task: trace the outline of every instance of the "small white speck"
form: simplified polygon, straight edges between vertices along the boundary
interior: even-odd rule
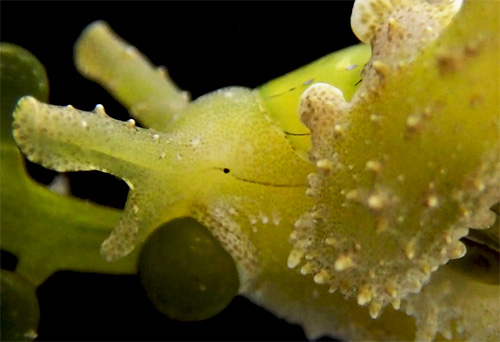
[[[347,71],[353,70],[354,69],[358,66],[357,64],[353,64],[353,65],[348,66],[344,69]]]
[[[224,93],[225,97],[230,98],[234,97],[233,96],[233,93],[229,91],[227,91]]]
[[[158,140],[159,139],[159,135],[157,134],[155,134],[152,136],[154,140]]]
[[[277,226],[280,224],[281,220],[280,216],[276,213],[274,213],[272,219],[274,225]]]
[[[103,106],[104,105],[98,104],[97,104],[95,108],[94,109],[94,110],[96,113],[105,114],[105,110]]]
[[[301,260],[305,253],[301,250],[297,250],[293,249],[288,256],[287,265],[291,269],[296,267],[301,261]]]
[[[199,138],[193,138],[191,141],[191,146],[194,147],[199,145],[201,141],[200,140]]]
[[[157,66],[157,71],[160,76],[163,77],[167,77],[167,68],[166,70],[165,66],[159,66],[158,68]]]
[[[126,121],[127,128],[128,127],[134,127],[136,123],[134,119],[130,119]]]
[[[24,337],[29,338],[27,339],[33,340],[38,337],[38,334],[33,330],[28,330],[28,331],[24,333]]]
[[[136,50],[136,48],[130,45],[128,45],[127,47],[126,45],[125,51],[128,56],[132,56],[137,53]]]
[[[368,206],[370,209],[379,210],[384,208],[385,204],[384,197],[379,194],[373,194],[369,196],[368,201]]]
[[[257,219],[253,216],[249,216],[249,221],[251,225],[255,225],[257,223]]]
[[[427,198],[426,203],[426,205],[430,208],[436,208],[438,206],[439,202],[439,201],[436,195],[431,195]]]
[[[69,195],[71,191],[70,190],[70,186],[69,179],[63,174],[58,174],[48,186],[48,189],[57,193],[61,195]]]
[[[81,126],[85,128],[86,127],[88,126],[87,122],[84,120],[81,121]]]

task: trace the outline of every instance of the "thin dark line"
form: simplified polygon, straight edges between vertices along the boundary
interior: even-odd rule
[[[280,188],[293,187],[305,187],[308,185],[304,184],[276,184],[252,180],[241,178],[233,174],[229,175],[240,181],[246,182],[259,185],[266,186],[276,187]],[[219,168],[215,167],[214,169],[222,171],[226,174],[230,173],[228,172],[230,171],[226,172],[225,170],[230,170],[226,168]]]
[[[266,186],[277,187],[281,188],[290,187],[306,187],[306,184],[276,184],[251,180],[240,178],[236,176],[232,175],[231,176],[238,180],[250,183],[255,184]]]
[[[273,98],[279,96],[280,96],[295,90],[298,88],[296,87],[292,87],[287,90],[280,93],[274,94],[267,97],[265,98],[268,99]]]
[[[287,135],[296,136],[308,136],[312,134],[310,133],[293,133],[285,131],[283,132]]]

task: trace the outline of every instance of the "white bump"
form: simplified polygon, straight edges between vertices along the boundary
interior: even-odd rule
[[[335,261],[334,266],[336,271],[342,271],[350,268],[354,266],[355,266],[355,264],[351,257],[347,254],[341,254]]]
[[[330,279],[330,275],[328,271],[325,269],[323,269],[316,273],[313,279],[317,284],[324,284]]]
[[[390,297],[394,298],[396,297],[398,293],[397,289],[395,285],[391,284],[391,285],[386,286],[385,291]]]
[[[413,259],[415,255],[415,251],[414,246],[412,243],[409,243],[405,246],[404,251],[404,252],[409,261]]]
[[[314,268],[312,264],[310,263],[306,263],[301,267],[300,272],[303,275],[312,274],[314,272]]]
[[[257,223],[257,219],[253,216],[249,216],[249,221],[251,225],[255,225]]]
[[[72,194],[71,193],[69,180],[67,176],[63,174],[58,174],[52,181],[48,186],[48,189],[59,194],[64,196]]]
[[[347,200],[352,201],[359,201],[360,199],[360,195],[358,190],[352,190],[348,192],[347,193],[345,196]]]
[[[372,279],[374,279],[376,275],[375,271],[372,269],[371,268],[368,272],[368,276]]]
[[[472,185],[474,189],[474,190],[479,191],[483,191],[485,188],[485,186],[483,182],[479,179],[475,179],[472,181]]]
[[[81,126],[84,128],[88,127],[88,125],[86,121],[87,120],[82,120],[81,122]]]
[[[316,162],[316,166],[318,169],[327,171],[332,169],[332,164],[330,160],[326,159],[321,159]]]
[[[454,245],[453,245],[448,254],[451,259],[455,259],[463,257],[466,253],[466,249],[465,245],[461,242],[458,242]]]
[[[137,54],[137,51],[135,47],[130,45],[128,45],[127,47],[126,45],[125,51],[128,56],[134,56],[132,55]]]
[[[198,138],[193,138],[191,141],[191,146],[194,147],[198,146],[201,142],[202,141]]]
[[[372,66],[375,71],[380,75],[382,76],[386,76],[389,73],[390,69],[388,65],[381,61],[375,60],[372,62]]]
[[[153,136],[152,136],[154,140],[158,140],[159,138],[159,134],[153,134]]]
[[[368,207],[371,209],[375,210],[379,210],[383,209],[386,205],[386,201],[385,197],[382,194],[378,193],[374,193],[376,194],[371,194],[368,199]]]
[[[165,66],[159,66],[158,68],[157,66],[157,71],[160,76],[166,78],[168,75],[167,70]]]
[[[274,225],[277,226],[279,225],[281,221],[281,217],[276,213],[274,213],[272,219]]]
[[[288,267],[292,269],[296,267],[301,261],[301,260],[305,253],[303,250],[299,250],[293,249],[290,253],[288,257],[287,264]]]
[[[412,131],[416,130],[419,126],[421,122],[421,117],[418,115],[414,114],[407,116],[406,125],[408,130]]]
[[[130,128],[134,127],[136,124],[136,123],[134,119],[130,119],[126,121],[126,126]]]
[[[342,135],[345,131],[344,127],[342,125],[338,124],[337,124],[335,125],[334,126],[334,132],[338,135]]]
[[[106,114],[103,105],[99,104],[97,104],[94,109],[94,112],[100,114]]]
[[[370,120],[374,123],[379,123],[383,120],[383,116],[378,114],[371,114],[370,116]]]
[[[357,301],[358,305],[365,305],[371,301],[372,297],[372,292],[370,289],[366,288],[360,288],[357,295]]]
[[[335,247],[338,245],[338,241],[334,238],[330,237],[331,238],[326,238],[324,241],[326,245],[330,246]]]
[[[390,302],[393,307],[395,310],[399,310],[400,308],[401,301],[398,297],[398,299],[395,299]]]
[[[369,312],[370,316],[374,319],[378,318],[379,315],[381,310],[381,304],[376,302],[372,302],[369,307]]]
[[[33,340],[38,337],[38,336],[37,332],[31,329],[29,330],[22,335],[28,339]]]
[[[426,202],[426,206],[430,208],[436,208],[438,206],[439,202],[439,201],[436,195],[431,195],[427,197]]]
[[[378,173],[381,171],[382,167],[381,163],[379,161],[375,160],[369,160],[368,162],[367,160],[366,167],[365,165],[366,170],[372,171],[376,173]]]

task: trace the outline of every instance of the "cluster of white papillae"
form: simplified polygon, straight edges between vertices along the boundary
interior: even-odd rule
[[[484,318],[485,329],[472,328],[467,331],[467,307],[463,301],[453,300],[453,284],[442,284],[448,269],[437,273],[435,284],[427,286],[432,274],[451,259],[463,258],[467,249],[460,239],[467,235],[469,228],[486,228],[492,224],[495,215],[489,209],[500,197],[500,165],[497,147],[483,150],[479,166],[466,171],[453,168],[453,162],[445,161],[446,154],[434,153],[432,146],[436,134],[445,135],[445,131],[432,125],[434,118],[453,114],[452,108],[430,97],[426,100],[419,97],[419,90],[397,88],[405,77],[424,65],[423,70],[429,70],[429,79],[449,76],[450,69],[458,72],[461,68],[450,67],[447,60],[438,56],[434,65],[422,63],[422,57],[449,25],[462,6],[462,1],[368,0],[355,2],[351,20],[352,28],[359,39],[372,45],[372,58],[364,68],[362,84],[350,103],[346,102],[340,90],[328,84],[316,84],[307,89],[301,97],[299,112],[302,121],[311,131],[312,148],[308,156],[316,165],[316,172],[308,176],[308,194],[317,204],[296,222],[291,238],[293,249],[287,262],[290,268],[298,267],[303,275],[311,274],[316,284],[325,284],[331,293],[339,291],[347,297],[356,297],[358,305],[367,306],[372,318],[377,318],[387,303],[417,318],[417,339],[433,339],[438,331],[446,337],[476,338],[498,336],[498,326],[490,326],[498,315],[498,304],[484,305],[489,320]],[[458,159],[461,139],[458,134],[451,143],[443,140],[450,160]],[[390,113],[390,108],[378,103],[384,98],[393,100],[401,96],[397,113]],[[463,178],[459,189],[448,184],[451,172]],[[489,303],[498,303],[498,290],[494,294]],[[364,141],[354,141],[357,134],[365,137]],[[383,139],[391,141],[390,145],[384,145]],[[400,92],[408,92],[408,98]]]

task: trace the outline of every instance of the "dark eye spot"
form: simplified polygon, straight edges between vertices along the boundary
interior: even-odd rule
[[[225,168],[224,167],[223,172],[227,174],[228,173],[231,171],[227,168]]]

